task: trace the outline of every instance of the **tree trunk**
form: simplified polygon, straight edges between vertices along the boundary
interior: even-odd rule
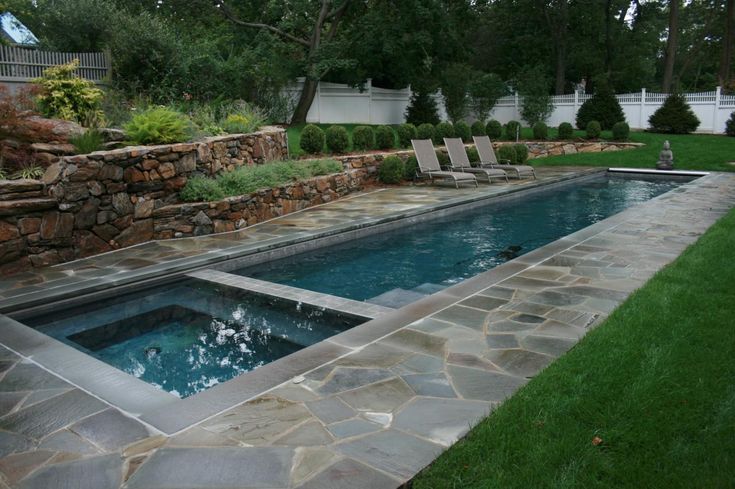
[[[731,68],[735,38],[735,0],[727,0],[727,13],[720,65],[718,80],[720,86],[724,88],[730,88],[732,71]]]
[[[298,124],[306,122],[307,115],[315,97],[319,81],[308,77],[304,81],[304,83],[298,103],[295,109],[291,120],[291,124]]]
[[[561,95],[565,93],[565,85],[566,80],[565,76],[566,68],[566,46],[562,44],[559,44],[556,49],[556,65],[555,88],[555,95]]]
[[[668,35],[664,63],[664,71],[662,83],[662,90],[668,93],[671,89],[673,78],[674,67],[678,41],[678,17],[680,0],[671,0],[670,3]]]

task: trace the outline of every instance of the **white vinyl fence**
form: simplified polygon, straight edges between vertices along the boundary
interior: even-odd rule
[[[308,113],[307,121],[315,123],[332,123],[397,124],[405,122],[405,113],[411,94],[410,89],[393,90],[374,87],[369,79],[362,90],[345,85],[323,82],[319,84],[315,98]],[[718,87],[715,91],[684,94],[701,123],[697,132],[710,133],[725,133],[725,123],[735,109],[735,95],[724,95]],[[631,129],[647,129],[648,119],[663,103],[668,94],[650,93],[644,89],[640,92],[617,95]],[[577,110],[591,95],[575,93],[553,97],[554,109],[546,122],[551,126],[557,126],[564,121],[574,124]],[[521,97],[516,94],[499,99],[490,117],[504,124],[511,120],[521,120],[520,112],[522,105]],[[295,105],[301,91],[302,81],[298,81],[285,89],[285,93]],[[437,95],[440,117],[447,118],[441,97]]]

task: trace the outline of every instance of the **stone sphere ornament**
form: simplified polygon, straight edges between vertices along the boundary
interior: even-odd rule
[[[662,151],[660,152],[659,159],[655,167],[659,170],[673,170],[673,161],[674,163],[673,153],[670,148],[670,144],[667,139],[664,143]]]

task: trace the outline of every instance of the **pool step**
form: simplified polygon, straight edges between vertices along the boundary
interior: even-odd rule
[[[368,299],[367,302],[385,307],[394,308],[399,308],[423,298],[430,294],[428,294],[399,288],[396,288],[372,298]]]
[[[392,311],[393,308],[381,305],[358,301],[289,286],[236,275],[211,269],[205,269],[186,274],[189,277],[235,288],[262,295],[280,298],[342,313],[369,319],[373,319]]]
[[[430,295],[445,289],[448,287],[433,283],[424,283],[410,290],[426,295]]]

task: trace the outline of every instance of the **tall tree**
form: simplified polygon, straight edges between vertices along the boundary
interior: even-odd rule
[[[662,82],[662,91],[670,92],[673,80],[674,68],[678,43],[679,29],[678,25],[679,15],[680,0],[671,0],[669,3],[669,15],[668,34],[664,62],[664,70]]]
[[[565,93],[566,77],[567,51],[567,44],[569,21],[569,4],[568,0],[554,0],[548,1],[542,0],[541,5],[548,28],[551,34],[555,61],[554,66],[555,79],[554,88],[556,94],[561,94]]]
[[[735,0],[727,0],[727,8],[724,34],[722,42],[722,47],[720,63],[720,67],[718,75],[718,82],[721,87],[731,88],[732,74],[732,61],[735,44]]]

